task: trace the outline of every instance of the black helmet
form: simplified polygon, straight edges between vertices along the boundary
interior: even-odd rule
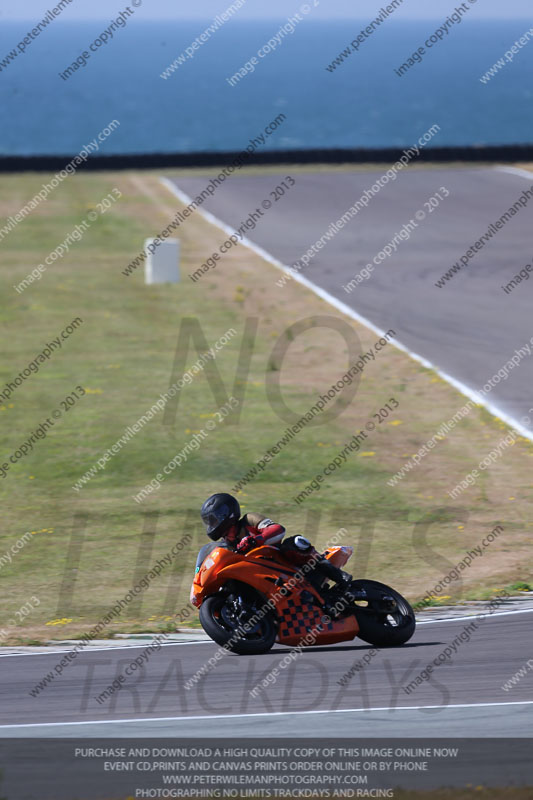
[[[201,510],[201,516],[206,528],[207,535],[214,541],[218,540],[231,525],[239,520],[240,516],[240,507],[238,501],[232,496],[226,493],[218,493],[209,497],[203,504]]]

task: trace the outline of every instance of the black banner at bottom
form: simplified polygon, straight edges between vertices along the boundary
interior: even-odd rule
[[[383,798],[405,797],[404,790],[423,791],[430,797],[433,790],[445,787],[533,787],[533,741],[529,739],[383,739],[207,738],[21,739],[0,739],[0,799],[5,800],[121,800],[143,798]]]

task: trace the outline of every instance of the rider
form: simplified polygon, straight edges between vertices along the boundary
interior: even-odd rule
[[[259,513],[247,513],[242,518],[239,503],[234,497],[226,493],[218,493],[210,496],[202,505],[201,514],[209,538],[216,541],[223,537],[226,547],[243,554],[260,545],[277,546],[290,563],[300,566],[312,562],[313,566],[307,574],[311,583],[318,582],[318,589],[325,580],[332,580],[341,591],[342,595],[346,596],[353,577],[336,567],[324,556],[318,553],[310,542],[304,536],[294,536],[283,539],[285,528]]]

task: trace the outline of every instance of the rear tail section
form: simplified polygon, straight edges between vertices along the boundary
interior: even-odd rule
[[[336,547],[331,547],[324,551],[324,555],[335,567],[342,568],[353,555],[353,548],[350,546],[338,546]]]

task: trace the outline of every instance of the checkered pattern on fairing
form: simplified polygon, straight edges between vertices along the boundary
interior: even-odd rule
[[[279,632],[280,636],[297,635],[303,636],[313,629],[317,629],[319,625],[326,630],[333,630],[333,622],[323,623],[321,622],[324,612],[312,603],[307,603],[300,600],[289,598],[286,606],[282,611],[282,617],[280,624]]]

